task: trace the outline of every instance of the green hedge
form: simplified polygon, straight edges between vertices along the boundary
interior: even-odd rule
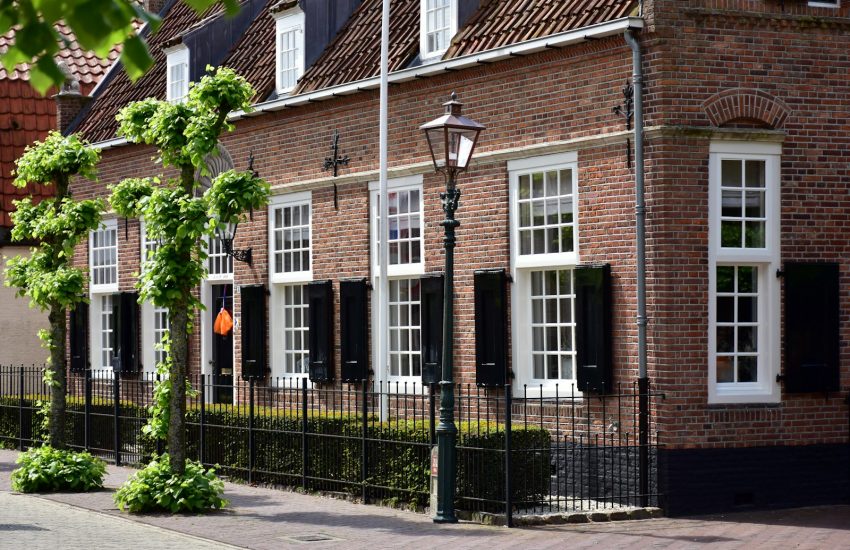
[[[370,415],[367,431],[367,498],[390,499],[421,505],[427,504],[430,479],[430,437],[428,423],[423,421],[382,423]],[[307,420],[308,478],[308,488],[362,494],[362,416],[309,411]],[[505,499],[505,464],[503,427],[494,423],[463,422],[458,424],[457,491],[460,507],[499,512]],[[252,480],[300,487],[302,480],[302,421],[299,411],[259,409],[254,418],[255,458]],[[216,406],[205,411],[204,459],[207,464],[218,464],[220,472],[234,478],[247,479],[249,438],[247,406]],[[514,427],[512,431],[512,498],[515,503],[538,502],[550,492],[550,441],[548,431],[538,428]],[[91,448],[111,449],[113,444],[112,405],[93,405],[91,412],[108,416],[92,416],[92,431],[89,437]],[[153,453],[156,444],[139,434],[139,422],[122,422],[122,439],[124,450],[133,449],[145,463]],[[4,436],[14,442],[18,436],[17,398],[0,398],[0,441]],[[200,409],[191,406],[187,412],[188,457],[199,458],[200,434]],[[83,414],[68,416],[68,442],[81,446],[84,440]],[[145,417],[145,408],[122,401],[122,416]],[[68,409],[82,413],[84,406],[79,398],[70,398]],[[33,427],[40,426],[40,411],[36,410],[29,414]]]

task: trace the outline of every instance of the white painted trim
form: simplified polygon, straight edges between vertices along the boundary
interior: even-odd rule
[[[309,369],[303,373],[284,373],[285,355],[286,351],[284,347],[285,343],[284,306],[284,288],[288,286],[301,286],[311,281],[302,282],[276,283],[270,284],[269,314],[269,331],[270,379],[277,380],[278,387],[288,387],[286,381],[290,379],[301,379],[309,377]],[[308,315],[310,314],[308,303]]]
[[[526,171],[543,168],[549,168],[558,165],[574,164],[578,162],[578,153],[575,151],[567,151],[569,152],[516,159],[507,161],[507,169],[509,172],[518,171]]]
[[[569,380],[549,381],[541,387],[540,381],[532,378],[531,330],[530,293],[530,273],[539,269],[570,269],[579,264],[579,244],[580,240],[578,158],[577,151],[568,151],[563,153],[530,157],[508,161],[509,189],[509,234],[511,269],[514,285],[511,294],[511,305],[512,317],[511,324],[513,348],[512,357],[514,379],[513,396],[520,398],[524,396],[524,384],[537,384],[529,387],[533,396],[551,397],[569,395],[581,396],[582,392],[576,389],[571,393],[577,379]],[[569,253],[550,254],[521,257],[518,252],[519,241],[518,208],[518,179],[521,174],[536,171],[560,170],[566,168],[572,169],[573,188],[574,251]],[[573,299],[572,318],[578,323],[575,312],[575,303]],[[574,359],[573,374],[577,378],[577,364]]]
[[[298,54],[296,60],[296,82],[304,74],[305,66],[305,14],[297,5],[293,8],[274,14],[275,24],[275,85],[276,93],[280,95],[288,93],[296,87],[296,85],[283,87],[281,80],[280,53],[280,36],[285,32],[296,31],[296,41],[298,50]]]
[[[418,175],[387,180],[388,191],[397,191],[418,190],[420,194],[420,207],[419,214],[421,222],[420,237],[420,262],[407,264],[393,265],[388,265],[388,278],[407,277],[425,274],[425,258],[426,248],[425,229],[426,225],[424,203],[423,179],[422,175]],[[369,182],[370,193],[369,216],[370,238],[370,264],[373,278],[378,280],[380,272],[378,263],[379,257],[378,243],[377,239],[378,231],[374,221],[378,219],[377,204],[379,182]]]
[[[93,237],[94,231],[89,231],[88,244],[89,289],[90,294],[101,294],[118,292],[119,284],[119,272],[118,267],[120,264],[120,246],[118,245],[117,222],[117,218],[111,218],[103,220],[98,230],[109,229],[116,231],[116,279],[114,283],[94,285],[92,277],[94,272],[92,246],[93,248]]]
[[[465,56],[396,71],[389,75],[389,83],[398,83],[443,74],[447,72],[508,59],[517,56],[528,55],[549,49],[567,47],[591,40],[622,34],[627,29],[644,29],[645,21],[638,17],[625,17],[618,19],[548,36]],[[265,112],[275,111],[323,100],[330,100],[339,96],[355,94],[365,90],[373,90],[379,87],[380,77],[371,77],[359,81],[321,89],[316,91],[290,96],[256,104],[252,112],[234,111],[228,116],[231,121],[258,116]],[[111,148],[127,144],[126,138],[106,140],[92,144],[95,149]]]
[[[775,377],[779,372],[781,359],[780,344],[781,307],[780,284],[774,274],[781,264],[781,156],[781,143],[747,143],[731,141],[710,143],[709,170],[709,247],[708,278],[709,282],[708,303],[708,363],[707,368],[708,400],[709,404],[740,403],[778,403],[781,399],[781,388]],[[758,342],[759,356],[758,383],[717,384],[716,379],[716,265],[758,265],[760,274]],[[724,249],[720,247],[720,173],[722,159],[765,160],[766,206],[766,236],[764,249]]]
[[[291,283],[301,283],[313,281],[313,263],[314,259],[313,250],[314,231],[313,226],[312,191],[303,192],[291,193],[273,197],[268,208],[268,271],[270,284]],[[310,214],[310,244],[309,248],[310,268],[304,271],[275,273],[274,268],[275,257],[274,240],[274,211],[280,208],[305,204],[309,207]]]
[[[807,3],[809,7],[819,7],[830,8],[835,9],[840,7],[840,0],[837,0],[834,2],[817,1],[811,0]]]
[[[427,52],[427,24],[426,13],[428,0],[420,0],[420,48],[419,52],[420,58],[423,62],[440,58],[448,49],[454,37],[458,31],[458,25],[459,13],[458,15],[459,4],[458,0],[449,0],[450,4],[448,8],[450,13],[449,36],[445,48],[431,52]]]
[[[189,92],[189,84],[191,80],[190,73],[190,52],[187,46],[181,44],[163,51],[167,54],[166,65],[166,101],[171,102],[176,100],[172,95],[172,80],[171,69],[178,65],[184,65],[185,75],[185,93],[181,98],[183,103]]]

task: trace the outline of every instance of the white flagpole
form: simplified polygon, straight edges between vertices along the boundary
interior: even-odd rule
[[[380,90],[379,140],[380,196],[379,252],[380,272],[379,282],[378,341],[378,364],[376,370],[379,380],[386,382],[386,390],[389,390],[388,373],[388,364],[389,358],[388,343],[389,331],[388,327],[389,297],[388,265],[389,257],[388,236],[388,139],[388,59],[390,0],[383,0],[382,27],[381,35]],[[388,411],[388,398],[385,393],[381,400],[381,420],[387,419]]]

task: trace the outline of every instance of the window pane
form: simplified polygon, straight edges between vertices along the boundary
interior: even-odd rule
[[[738,160],[721,160],[721,185],[725,187],[740,187],[742,182],[742,161]]]
[[[750,188],[755,187],[765,187],[765,170],[766,165],[765,161],[759,160],[747,160],[746,163],[745,186]]]
[[[726,356],[717,357],[716,366],[716,379],[718,383],[729,383],[734,382],[734,358]]]
[[[738,382],[758,382],[757,369],[757,358],[753,356],[744,356],[738,358]]]

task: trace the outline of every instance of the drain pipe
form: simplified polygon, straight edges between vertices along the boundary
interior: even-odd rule
[[[644,153],[643,148],[644,140],[642,55],[640,45],[632,30],[625,30],[624,37],[632,51],[633,63],[634,118],[636,214],[637,282],[638,373],[639,409],[639,483],[641,506],[645,507],[649,505],[649,381],[647,371],[647,352],[646,329],[647,325],[646,302],[646,271],[645,248],[646,243],[645,230],[646,211],[644,192]]]

